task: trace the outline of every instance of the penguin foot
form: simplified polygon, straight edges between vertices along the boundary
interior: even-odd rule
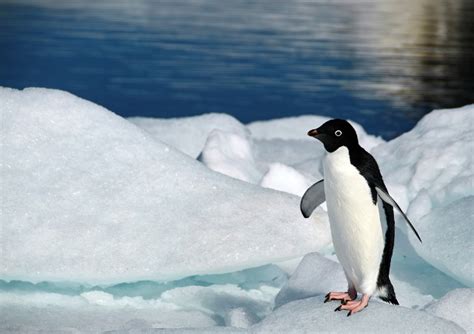
[[[347,302],[352,300],[349,293],[347,292],[329,292],[325,297],[324,303],[325,303],[332,300],[339,300],[344,304]]]
[[[368,306],[368,301],[369,303],[370,296],[363,294],[361,300],[359,301],[360,300],[355,300],[347,301],[346,304],[342,304],[339,308],[339,310],[347,310],[349,311],[347,315],[347,316],[351,316],[351,315],[360,311],[366,307]]]

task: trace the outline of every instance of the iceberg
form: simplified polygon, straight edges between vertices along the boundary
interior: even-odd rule
[[[431,112],[413,130],[389,142],[370,135],[355,123],[362,145],[373,153],[379,163],[389,190],[409,216],[420,233],[424,243],[419,244],[398,221],[391,277],[401,306],[393,306],[373,299],[366,310],[347,318],[344,312],[333,312],[336,303],[323,303],[323,297],[328,291],[346,289],[346,281],[331,244],[328,219],[323,206],[308,219],[303,219],[299,210],[299,197],[309,185],[323,177],[320,168],[324,149],[305,134],[308,130],[326,121],[327,117],[307,116],[243,124],[225,113],[175,119],[122,118],[104,108],[63,91],[35,88],[20,90],[0,88],[0,167],[2,252],[0,258],[0,332],[28,332],[187,333],[264,333],[336,331],[438,332],[443,333],[472,332],[472,288],[472,277],[471,242],[474,201],[472,155],[474,106]]]
[[[168,280],[203,273],[228,272],[298,257],[329,244],[327,226],[303,219],[299,213],[297,197],[236,180],[211,171],[196,160],[155,139],[141,129],[106,109],[62,91],[32,88],[19,91],[2,87],[0,91],[2,127],[1,138],[2,237],[1,278],[36,282],[41,280],[107,283],[147,280]]]

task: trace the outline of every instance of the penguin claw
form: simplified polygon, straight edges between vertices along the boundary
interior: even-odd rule
[[[336,312],[337,311],[341,311],[341,305],[337,307],[334,311]]]
[[[324,303],[326,303],[330,301],[329,297],[327,296],[324,301]]]
[[[347,317],[351,316],[352,315],[352,311],[349,311],[347,315]]]

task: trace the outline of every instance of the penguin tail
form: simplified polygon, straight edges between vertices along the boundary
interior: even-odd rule
[[[400,305],[396,297],[395,293],[394,288],[390,281],[389,281],[384,284],[385,285],[379,286],[378,287],[378,297],[382,300],[388,303],[396,305]]]

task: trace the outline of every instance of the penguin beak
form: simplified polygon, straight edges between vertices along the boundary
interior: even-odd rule
[[[317,130],[318,129],[313,129],[307,132],[308,136],[315,137],[316,139],[316,136],[320,134]]]

